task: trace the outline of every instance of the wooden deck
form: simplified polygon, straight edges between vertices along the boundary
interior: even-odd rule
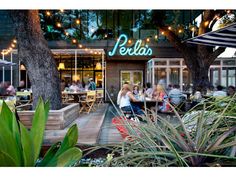
[[[99,144],[100,140],[102,139],[105,140],[101,142],[106,142],[111,143],[115,142],[119,142],[120,138],[110,136],[110,134],[113,134],[116,129],[114,130],[113,128],[109,128],[110,126],[107,127],[108,129],[101,128],[108,125],[112,117],[110,119],[109,114],[106,114],[109,107],[109,105],[107,104],[102,104],[96,111],[89,113],[91,114],[82,114],[66,128],[62,130],[46,130],[45,133],[44,145],[49,145],[62,140],[64,137],[69,127],[70,127],[74,124],[77,124],[79,128],[79,132],[78,145],[92,145]],[[106,134],[107,132],[109,136],[106,136],[105,132]],[[105,121],[105,116],[108,121]],[[101,138],[100,135],[105,136],[103,137]],[[119,134],[118,131],[115,133]]]

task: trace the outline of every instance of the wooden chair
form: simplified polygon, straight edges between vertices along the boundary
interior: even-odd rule
[[[104,93],[104,91],[102,90],[97,90],[96,99],[97,106],[99,107],[99,105],[103,103]]]
[[[73,95],[70,95],[66,93],[62,93],[62,102],[65,103],[69,103],[74,102],[74,100]]]
[[[16,92],[17,103],[15,104],[19,105],[28,104],[32,103],[32,93],[28,91],[26,92]]]
[[[79,101],[81,104],[81,108],[79,112],[80,113],[83,111],[85,111],[89,114],[91,111],[92,110],[96,111],[95,110],[94,105],[96,101],[96,91],[88,91],[86,96],[85,100],[81,100]]]

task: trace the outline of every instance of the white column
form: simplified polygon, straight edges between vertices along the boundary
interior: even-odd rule
[[[18,86],[20,84],[21,78],[21,74],[20,65],[21,63],[19,59],[18,69],[18,73],[19,77]]]
[[[2,70],[2,82],[5,82],[5,67],[3,65]],[[3,53],[2,57],[4,61],[5,59],[5,55]]]
[[[75,81],[77,81],[77,50],[75,50]],[[73,80],[73,77],[72,78]]]
[[[105,83],[104,78],[105,78],[104,75],[104,69],[105,71],[104,62],[104,51],[102,51],[102,89],[104,89],[104,81]],[[106,88],[106,87],[105,86],[105,88]]]
[[[11,86],[13,83],[13,66],[11,65]],[[11,53],[11,63],[13,62],[12,51]]]

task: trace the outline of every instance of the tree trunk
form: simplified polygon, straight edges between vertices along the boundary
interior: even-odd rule
[[[206,93],[208,87],[209,89],[210,85],[208,74],[209,67],[195,67],[195,69],[194,70],[190,70],[191,75],[192,79],[193,87],[193,91],[201,91],[202,93]]]
[[[52,110],[56,110],[61,108],[61,101],[60,84],[59,75],[57,69],[56,64],[51,51],[48,46],[47,42],[44,37],[41,29],[39,15],[37,10],[19,10],[15,11],[11,11],[11,15],[14,23],[15,29],[18,48],[18,56],[25,66],[32,86],[33,98],[33,108],[35,109],[36,105],[40,96],[44,101],[49,100],[50,104]]]

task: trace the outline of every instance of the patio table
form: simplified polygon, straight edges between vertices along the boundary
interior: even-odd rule
[[[62,94],[72,95],[75,102],[78,103],[79,102],[81,97],[85,96],[87,93],[87,91],[72,92],[67,92],[63,91]]]

